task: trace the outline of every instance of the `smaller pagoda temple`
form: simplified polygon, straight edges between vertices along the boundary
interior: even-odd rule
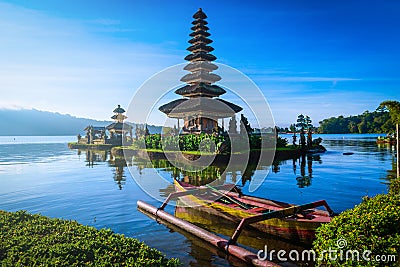
[[[125,111],[119,104],[114,110],[114,115],[110,118],[114,120],[114,122],[105,128],[109,131],[110,135],[109,139],[107,139],[107,143],[111,144],[115,144],[122,145],[122,142],[128,143],[131,142],[132,138],[132,126],[123,122],[128,117],[124,115]]]
[[[207,17],[201,8],[193,15],[194,20],[191,35],[192,39],[189,40],[190,46],[186,49],[191,53],[184,58],[190,63],[183,69],[192,72],[181,78],[181,81],[188,84],[176,90],[175,93],[184,97],[161,106],[159,110],[164,113],[169,117],[178,119],[178,129],[179,127],[179,119],[183,119],[184,124],[181,130],[181,134],[196,133],[212,133],[219,130],[218,119],[230,118],[243,109],[234,104],[217,97],[227,92],[224,89],[214,83],[222,79],[221,77],[211,72],[219,68],[211,62],[217,59],[211,52],[215,49],[209,45],[213,41],[209,38],[210,34],[206,19]]]
[[[132,141],[132,126],[123,121],[128,117],[124,115],[125,111],[119,104],[114,110],[114,115],[110,118],[114,120],[114,122],[106,127],[102,126],[103,127],[89,125],[84,129],[86,132],[86,136],[82,137],[79,133],[78,138],[78,143],[84,145],[88,145],[97,144],[95,145],[109,144],[115,146],[119,146],[124,143],[129,145]],[[107,137],[106,129],[109,133],[109,137]]]

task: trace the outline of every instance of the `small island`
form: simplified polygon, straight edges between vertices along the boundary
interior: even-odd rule
[[[183,69],[191,72],[183,76],[180,81],[187,83],[174,91],[183,97],[160,106],[159,110],[170,118],[177,119],[177,126],[169,129],[165,127],[163,133],[150,134],[146,126],[142,131],[136,129],[136,137],[131,144],[124,143],[123,147],[114,147],[111,152],[115,156],[127,156],[148,157],[152,159],[171,159],[179,160],[181,153],[188,160],[196,160],[201,157],[214,157],[213,164],[227,164],[232,157],[238,157],[249,154],[249,161],[258,162],[261,152],[266,152],[268,158],[279,160],[297,158],[307,153],[321,153],[327,150],[321,145],[322,139],[312,140],[312,122],[309,116],[299,115],[296,126],[300,135],[299,145],[296,144],[296,132],[293,141],[289,146],[287,140],[278,136],[278,127],[263,130],[252,128],[244,114],[240,114],[240,123],[238,131],[236,114],[244,108],[220,98],[227,91],[215,83],[221,80],[221,76],[211,73],[218,69],[218,65],[212,63],[216,58],[211,52],[215,49],[209,45],[214,41],[210,40],[205,13],[200,9],[193,16],[194,20],[189,42],[190,46],[186,49],[191,53],[184,58],[189,62]],[[230,118],[228,127],[226,129],[224,121],[225,118]],[[180,128],[180,120],[183,120],[183,126]]]
[[[112,118],[115,122],[105,127],[89,126],[85,128],[86,134],[85,138],[78,135],[78,142],[69,144],[69,148],[92,149],[110,149],[113,156],[127,156],[148,157],[152,159],[161,159],[172,158],[178,160],[181,155],[190,160],[196,160],[201,157],[214,157],[213,164],[226,164],[231,158],[250,154],[250,160],[258,162],[261,152],[266,152],[268,158],[279,160],[297,158],[307,153],[320,153],[326,150],[320,145],[322,139],[312,140],[312,128],[310,116],[298,115],[296,126],[300,135],[299,145],[296,144],[296,134],[294,133],[294,140],[290,146],[287,140],[278,136],[278,127],[263,130],[252,128],[244,114],[240,114],[240,124],[238,130],[236,114],[244,110],[240,106],[220,98],[227,91],[215,83],[223,79],[212,72],[218,69],[217,65],[212,63],[216,58],[211,52],[215,49],[209,44],[213,42],[210,38],[205,13],[200,9],[193,17],[191,39],[187,42],[191,45],[186,49],[191,53],[184,58],[189,62],[183,69],[189,72],[179,80],[187,84],[175,90],[175,93],[183,97],[160,106],[159,110],[170,118],[177,119],[177,127],[172,128],[164,127],[162,133],[150,133],[146,125],[142,128],[136,127],[134,139],[132,133],[132,126],[126,122],[125,110],[119,105],[114,111]],[[229,124],[226,129],[224,121],[229,117]],[[111,135],[107,138],[106,130]],[[184,120],[181,128],[180,120]]]
[[[92,149],[105,150],[110,149],[115,146],[121,146],[123,143],[128,145],[132,143],[132,128],[134,127],[127,123],[124,123],[124,120],[128,117],[124,115],[125,111],[119,104],[114,110],[114,115],[110,118],[115,121],[109,125],[105,127],[94,126],[90,125],[85,128],[86,134],[83,138],[79,133],[77,137],[77,142],[69,143],[68,146],[71,149]],[[107,130],[109,133],[109,138],[107,135]]]

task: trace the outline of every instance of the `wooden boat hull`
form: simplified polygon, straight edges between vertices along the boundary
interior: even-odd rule
[[[311,243],[315,238],[315,230],[323,223],[329,222],[331,218],[327,212],[320,210],[313,210],[304,215],[294,216],[282,219],[274,218],[249,225],[262,232],[289,240],[294,241],[299,241],[305,243]],[[237,193],[229,192],[223,192],[228,196],[237,199],[244,203],[258,207],[250,210],[242,209],[237,207],[216,201],[209,201],[193,195],[184,196],[180,198],[181,202],[184,206],[194,207],[210,213],[232,222],[239,223],[242,219],[257,215],[263,210],[281,210],[295,205],[256,197],[244,196],[239,197]],[[175,180],[175,187],[177,191],[184,191],[191,187],[186,187],[179,182]]]
[[[182,207],[176,206],[174,213],[175,217],[185,220],[209,231],[229,237],[235,232],[237,225],[230,220],[227,220],[216,213],[209,212],[213,208],[193,207]],[[289,240],[272,235],[252,228],[248,228],[243,230],[237,241],[239,243],[244,246],[250,247],[256,250],[260,250],[264,249],[266,244],[268,244],[268,250],[273,249],[277,251],[281,250],[290,251],[291,249],[295,249],[300,252],[310,248],[309,243],[299,242],[292,242]]]

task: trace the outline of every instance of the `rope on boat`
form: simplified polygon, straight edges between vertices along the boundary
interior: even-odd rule
[[[242,202],[221,193],[219,190],[209,185],[204,185],[207,187],[211,189],[218,194],[232,202],[238,205],[242,208],[247,210],[251,208],[246,204]]]

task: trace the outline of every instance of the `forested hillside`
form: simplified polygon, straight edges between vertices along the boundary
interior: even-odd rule
[[[320,122],[320,126],[318,129],[318,133],[325,133],[329,134],[340,133],[387,133],[395,131],[394,124],[392,121],[388,111],[383,109],[372,112],[366,111],[359,115],[346,117],[342,116],[336,117],[332,117],[324,120]]]

